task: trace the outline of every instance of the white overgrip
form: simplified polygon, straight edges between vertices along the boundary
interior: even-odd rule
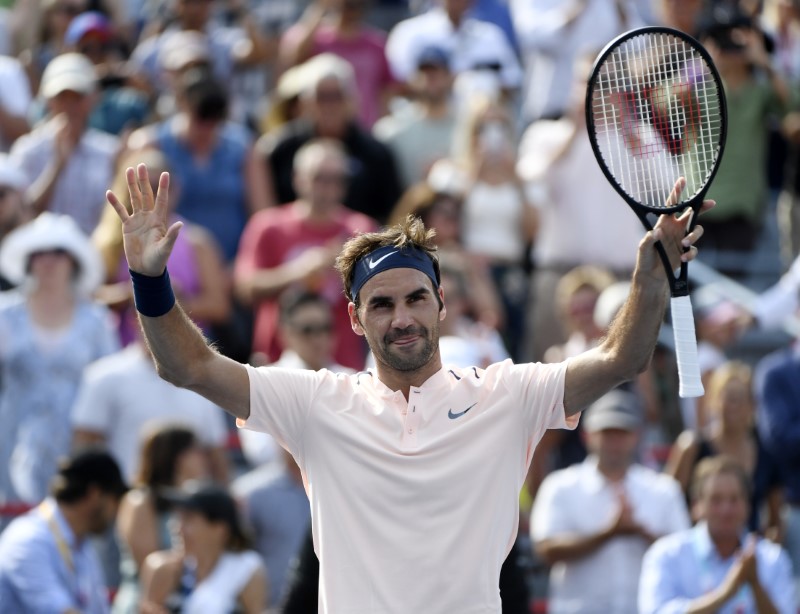
[[[689,296],[681,296],[671,298],[671,313],[679,378],[679,397],[684,398],[698,397],[704,394],[698,357],[697,345],[692,308]]]

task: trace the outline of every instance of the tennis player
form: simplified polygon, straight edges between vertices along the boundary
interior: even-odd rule
[[[661,239],[675,265],[696,256],[695,241],[703,234],[700,226],[684,237],[689,217],[663,216],[640,243],[630,296],[602,345],[564,363],[544,365],[501,362],[484,369],[442,366],[438,346],[440,321],[446,317],[445,289],[440,286],[438,262],[432,234],[416,219],[380,232],[357,236],[346,243],[336,262],[343,279],[353,331],[365,337],[377,361],[375,369],[351,375],[241,365],[214,351],[174,299],[165,266],[181,224],[167,225],[169,175],[163,174],[154,198],[144,164],[126,171],[133,211],[130,215],[111,191],[106,196],[122,220],[126,253],[143,330],[161,376],[176,385],[196,391],[236,416],[241,427],[269,432],[293,455],[302,471],[311,506],[315,550],[320,560],[320,612],[358,614],[500,614],[499,570],[514,541],[518,523],[518,495],[537,442],[548,428],[575,428],[579,412],[610,389],[641,372],[649,362],[665,310],[667,283],[654,243]]]

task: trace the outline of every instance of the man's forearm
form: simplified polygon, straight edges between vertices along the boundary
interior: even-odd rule
[[[757,614],[779,614],[779,612],[769,595],[763,587],[760,581],[757,580],[750,583],[756,607]]]
[[[576,535],[566,535],[540,541],[536,545],[536,551],[545,561],[549,565],[564,561],[569,561],[582,558],[594,552],[609,540],[614,535],[613,530],[609,528],[598,533],[586,536]]]

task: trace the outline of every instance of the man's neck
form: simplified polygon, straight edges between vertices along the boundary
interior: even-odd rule
[[[608,466],[599,461],[597,468],[600,474],[604,476],[609,482],[620,482],[624,480],[630,465],[620,466]]]
[[[404,397],[408,400],[411,387],[418,387],[425,383],[428,379],[442,368],[440,353],[438,348],[436,352],[427,364],[417,370],[409,372],[399,371],[381,363],[376,360],[376,371],[381,382],[393,391],[399,391],[403,393]]]
[[[323,224],[332,220],[337,207],[325,204],[315,203],[310,200],[300,198],[295,203],[300,218],[313,224]]]
[[[446,118],[449,114],[450,108],[449,102],[446,98],[441,100],[424,100],[420,102],[423,110],[423,114],[426,119],[437,120]]]
[[[727,559],[734,555],[739,548],[741,544],[740,540],[738,536],[714,536],[710,534],[711,540],[717,552],[722,559]]]

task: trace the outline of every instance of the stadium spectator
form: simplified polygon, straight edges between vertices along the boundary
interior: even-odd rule
[[[118,140],[114,137],[88,126],[88,120],[96,99],[97,81],[94,67],[85,55],[74,53],[66,53],[55,58],[49,63],[42,77],[39,93],[46,101],[49,113],[46,119],[29,133],[19,138],[11,149],[11,155],[24,171],[30,183],[28,194],[31,206],[36,214],[45,211],[71,215],[85,234],[91,234],[98,222],[103,206],[103,194],[111,182],[115,156],[118,150]]]
[[[295,155],[294,185],[299,198],[291,204],[265,210],[252,218],[244,233],[236,263],[234,286],[241,301],[255,308],[254,351],[264,354],[270,363],[278,360],[282,347],[277,333],[279,320],[278,299],[286,288],[302,288],[320,293],[329,301],[333,309],[336,344],[334,358],[338,363],[353,369],[362,369],[366,350],[352,332],[346,310],[346,299],[341,293],[340,282],[333,268],[334,258],[343,243],[358,231],[367,232],[376,228],[374,221],[341,205],[347,179],[347,158],[340,145],[332,140],[314,140],[305,144]]]
[[[99,562],[90,539],[93,535],[102,535],[113,525],[120,499],[128,489],[115,462],[106,452],[84,450],[62,461],[50,487],[51,496],[25,515],[15,520],[0,537],[0,601],[5,612],[46,612],[100,614],[108,613],[108,597]]]
[[[643,556],[653,540],[691,526],[679,486],[674,480],[635,463],[638,436],[643,426],[643,407],[632,393],[614,389],[592,405],[583,420],[590,455],[583,463],[551,473],[543,482],[535,500],[530,523],[531,535],[536,551],[551,567],[548,612],[559,614],[570,612],[613,612],[617,614],[635,613],[639,574]],[[589,516],[584,510],[593,510]]]
[[[219,245],[226,263],[232,262],[237,250],[242,231],[251,214],[272,204],[263,166],[255,158],[250,135],[243,126],[228,120],[228,96],[225,86],[208,72],[199,67],[181,74],[178,92],[179,112],[164,121],[145,127],[130,136],[129,145],[134,150],[154,148],[163,153],[180,186],[174,207],[176,214],[208,230]]]
[[[225,489],[211,484],[189,483],[171,495],[170,499],[178,510],[178,529],[182,543],[168,550],[151,553],[145,560],[141,572],[142,594],[141,612],[179,611],[184,612],[227,612],[239,610],[246,614],[261,614],[267,601],[268,581],[260,556],[250,548],[250,541],[243,531],[235,501]]]
[[[372,134],[390,148],[394,155],[404,189],[424,180],[434,163],[451,155],[455,125],[455,112],[451,100],[453,78],[450,69],[450,55],[439,47],[432,46],[421,51],[417,58],[416,70],[409,82],[411,102],[376,122]]]
[[[722,363],[713,373],[706,389],[706,405],[709,413],[707,426],[701,430],[686,430],[677,438],[664,472],[677,479],[689,499],[690,479],[699,463],[706,457],[724,455],[740,463],[748,476],[751,485],[750,514],[747,524],[750,531],[766,535],[775,541],[782,537],[780,513],[783,500],[782,493],[783,482],[777,462],[765,447],[755,429],[755,401],[753,396],[750,366],[738,361]],[[761,509],[766,508],[766,519]]]
[[[188,222],[171,212],[173,221],[182,220],[184,224],[183,236],[178,241],[170,259],[173,286],[183,304],[195,322],[205,333],[213,338],[214,327],[225,325],[231,316],[231,289],[221,251],[212,234],[200,225]],[[105,266],[105,284],[98,289],[97,300],[107,304],[118,313],[120,335],[123,345],[139,340],[139,325],[136,317],[130,280],[124,257],[122,231],[115,213],[111,208],[106,208],[92,237],[92,241],[99,251]],[[157,182],[158,174],[168,170],[167,161],[163,153],[155,149],[131,153],[122,159],[113,186],[122,187],[126,181],[124,170],[126,163],[145,162],[154,169],[153,180]],[[176,191],[180,189],[176,183]]]
[[[3,383],[0,398],[0,495],[6,503],[21,501],[36,504],[46,496],[48,484],[57,467],[57,459],[69,451],[72,433],[70,416],[84,368],[92,362],[114,351],[118,345],[109,313],[88,299],[102,278],[101,263],[89,240],[68,216],[44,213],[33,221],[19,227],[6,237],[0,249],[0,271],[13,283],[20,287],[19,296],[0,307],[0,360]]]
[[[378,119],[386,114],[388,101],[396,89],[385,53],[386,34],[365,22],[371,0],[313,0],[307,7],[298,22],[288,29],[281,39],[280,61],[284,67],[292,67],[300,64],[317,54],[330,53],[337,55],[351,64],[354,70],[358,105],[358,117],[363,128],[369,130]]]
[[[707,3],[703,0],[657,0],[655,7],[656,13],[655,17],[659,24],[667,27],[671,27],[680,30],[692,36],[697,36],[702,25],[702,21]]]
[[[310,506],[304,488],[301,472],[293,458],[286,450],[280,449],[280,462],[256,468],[233,481],[231,491],[240,504],[248,528],[253,537],[254,546],[264,561],[270,586],[268,606],[274,608],[280,603],[285,591],[290,563],[300,549],[310,525]]]
[[[141,460],[132,488],[121,501],[117,522],[121,554],[120,567],[121,582],[113,603],[113,614],[139,614],[139,602],[140,598],[139,571],[146,557],[153,552],[169,549],[175,541],[175,535],[170,524],[175,515],[171,503],[165,499],[165,494],[191,480],[208,479],[210,475],[209,459],[197,435],[189,428],[179,425],[154,425],[137,442],[141,447]]]
[[[639,586],[639,613],[654,614],[658,612],[688,612],[753,613],[776,612],[780,614],[796,614],[797,608],[791,580],[791,564],[786,554],[777,544],[751,535],[746,537],[750,483],[746,473],[739,462],[721,456],[706,459],[698,466],[692,482],[693,513],[699,521],[693,528],[662,538],[651,546],[644,558]]]
[[[349,208],[373,218],[380,222],[385,221],[400,195],[400,184],[394,160],[390,150],[357,124],[356,120],[355,81],[354,69],[347,61],[328,53],[315,56],[304,65],[300,75],[303,81],[301,97],[304,109],[300,119],[287,123],[278,131],[265,134],[257,144],[258,151],[271,172],[278,203],[290,203],[298,197],[294,183],[294,158],[298,150],[309,141],[316,138],[339,139],[347,154],[347,171],[349,182],[342,202]]]
[[[129,85],[126,64],[121,58],[121,46],[123,42],[109,19],[97,11],[88,11],[77,16],[71,21],[64,38],[65,51],[82,53],[94,64],[98,79],[98,88],[97,99],[88,120],[89,126],[111,134],[118,135],[142,126],[151,114],[149,100],[143,92]]]
[[[469,17],[468,11],[473,4],[472,0],[439,0],[438,5],[424,13],[400,22],[390,32],[386,49],[392,72],[397,79],[408,83],[413,77],[419,64],[418,55],[429,46],[439,46],[449,53],[451,58],[451,71],[456,74],[480,71],[488,71],[496,76],[501,88],[509,92],[519,89],[522,79],[522,72],[515,52],[502,30],[494,24]]]

